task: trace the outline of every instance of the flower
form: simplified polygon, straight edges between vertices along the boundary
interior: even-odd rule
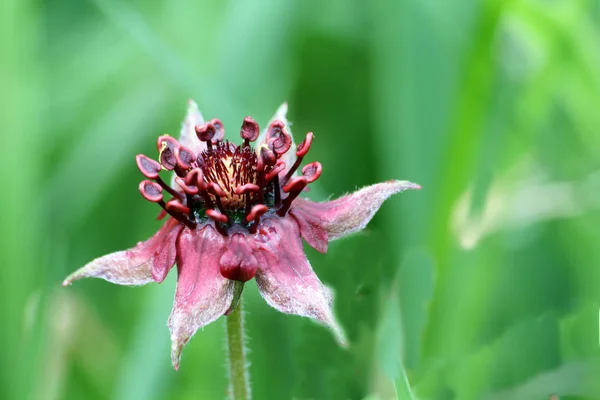
[[[177,286],[173,309],[168,322],[172,343],[171,358],[176,370],[179,365],[182,348],[198,329],[233,311],[246,281],[255,278],[259,291],[268,304],[281,312],[309,317],[331,329],[340,343],[345,344],[344,335],[332,312],[332,294],[312,270],[303,250],[302,238],[316,250],[325,253],[329,242],[364,228],[384,201],[392,195],[407,189],[420,189],[418,185],[405,181],[392,180],[367,187],[333,201],[319,203],[298,197],[308,185],[319,178],[323,169],[319,162],[310,162],[297,172],[313,141],[313,133],[309,133],[297,147],[294,143],[286,117],[287,103],[280,107],[264,132],[259,134],[259,125],[249,116],[243,120],[240,133],[243,143],[238,146],[224,140],[224,126],[218,119],[205,122],[195,103],[190,100],[179,141],[168,135],[160,136],[157,141],[158,161],[141,154],[136,157],[138,168],[147,179],[140,182],[139,189],[144,199],[162,206],[161,218],[167,217],[166,222],[154,236],[130,249],[109,254],[92,261],[66,278],[63,286],[85,277],[102,278],[110,282],[123,285],[141,285],[150,282],[162,282],[176,263],[178,273]],[[158,175],[163,170],[175,172],[169,185]],[[257,141],[257,146],[253,149],[250,143]],[[165,202],[165,192],[171,197]]]

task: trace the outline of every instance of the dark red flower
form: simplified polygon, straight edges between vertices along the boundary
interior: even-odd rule
[[[172,267],[177,263],[178,277],[174,305],[168,324],[171,333],[173,366],[178,368],[182,347],[197,330],[234,309],[245,282],[255,277],[261,295],[273,307],[284,313],[307,316],[329,327],[341,344],[345,344],[344,335],[332,313],[332,293],[314,273],[303,251],[302,238],[316,250],[326,253],[328,242],[364,228],[384,201],[392,195],[407,189],[420,189],[418,185],[405,181],[392,180],[367,187],[333,201],[319,203],[298,197],[308,184],[318,179],[322,171],[321,163],[311,162],[298,171],[313,142],[313,134],[309,132],[299,145],[295,146],[286,117],[287,103],[281,106],[265,130],[259,134],[259,125],[250,116],[244,119],[240,132],[243,142],[239,146],[224,140],[224,126],[217,118],[205,123],[195,103],[190,101],[179,141],[167,135],[158,138],[158,162],[142,154],[136,157],[137,165],[147,179],[140,182],[139,189],[144,198],[161,206],[165,223],[154,236],[130,249],[109,254],[94,260],[65,279],[64,286],[84,277],[94,277],[125,285],[141,285],[153,281],[161,283]],[[163,181],[159,175],[162,170],[174,171],[171,184]]]

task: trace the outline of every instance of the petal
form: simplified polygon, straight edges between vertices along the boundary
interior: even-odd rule
[[[92,261],[70,275],[63,282],[63,286],[69,285],[74,281],[87,277],[101,278],[113,283],[123,285],[142,285],[155,280],[153,276],[153,267],[157,266],[164,271],[164,276],[172,266],[175,260],[172,255],[176,237],[181,228],[177,221],[170,218],[153,237],[128,250],[120,251],[103,256]]]
[[[284,123],[289,134],[292,139],[291,147],[289,149],[283,156],[282,154],[281,160],[285,162],[286,166],[279,174],[281,177],[285,175],[296,159],[296,149],[297,149],[290,126],[290,124],[286,116],[288,109],[288,105],[285,101],[276,111],[275,113],[268,123],[265,125],[256,142],[256,150],[260,149],[260,146],[265,143],[268,128],[273,121],[278,120],[282,121]]]
[[[332,312],[332,294],[330,289],[323,285],[312,269],[304,253],[298,226],[295,221],[286,218],[268,218],[263,221],[258,232],[254,237],[255,253],[259,263],[259,267],[256,277],[257,285],[262,296],[268,304],[281,312],[309,317],[330,328],[341,345],[346,346],[346,341],[343,333]]]
[[[172,227],[160,242],[156,246],[155,254],[153,259],[152,274],[153,279],[158,283],[161,283],[166,277],[168,273],[175,263],[176,257],[176,240],[183,227],[178,221],[172,218],[171,218],[164,224]]]
[[[227,279],[221,275],[219,267],[219,260],[225,249],[225,239],[209,225],[194,230],[184,229],[177,242],[177,250],[178,278],[174,304],[168,323],[171,334],[172,347],[171,356],[174,368],[178,369],[182,348],[198,329],[214,321],[226,312],[233,305],[235,294],[235,282]]]
[[[297,208],[293,208],[288,212],[297,222],[300,230],[300,234],[308,244],[316,250],[322,253],[326,253],[328,246],[328,232],[322,225],[318,216],[312,214],[299,207]]]
[[[184,146],[189,148],[197,155],[206,149],[206,143],[200,141],[196,135],[195,128],[196,125],[201,125],[205,123],[204,119],[195,102],[191,98],[188,101],[188,106],[186,115],[181,127],[179,142]]]
[[[195,102],[191,99],[188,100],[187,112],[181,127],[179,140],[180,144],[192,150],[197,156],[206,149],[206,144],[198,139],[195,130],[195,125],[201,125],[205,123],[204,119]],[[177,175],[173,172],[171,180],[171,187],[180,192],[184,192],[175,181]]]
[[[312,221],[316,220],[327,232],[329,240],[334,240],[363,229],[378,210],[383,202],[392,195],[408,189],[421,189],[419,185],[406,181],[391,180],[363,188],[351,194],[332,201],[320,203],[298,198],[293,202],[292,209],[297,209],[295,215],[301,214],[305,216],[309,215]]]

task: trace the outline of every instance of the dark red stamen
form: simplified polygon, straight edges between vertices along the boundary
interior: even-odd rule
[[[220,120],[215,118],[210,121],[210,125],[211,123],[215,128],[216,133],[212,139],[213,143],[215,143],[220,142],[224,140],[225,132],[225,130],[223,124]]]
[[[298,146],[296,153],[297,158],[291,168],[290,168],[281,182],[282,185],[285,185],[298,168],[302,162],[303,158],[308,152],[312,143],[314,136],[312,132],[308,132],[306,135],[305,140],[301,142]]]
[[[277,211],[277,215],[284,216],[289,209],[293,201],[302,191],[306,186],[308,184],[307,179],[303,176],[299,176],[291,179],[282,189],[284,192],[289,193],[287,197],[283,200],[282,207]]]
[[[159,160],[161,165],[166,169],[170,171],[174,169],[177,164],[177,161],[174,154],[177,147],[179,147],[179,142],[171,136],[167,135],[163,135],[158,138],[157,142],[157,146],[159,151]]]
[[[302,175],[306,178],[308,183],[311,183],[317,180],[320,176],[322,172],[322,167],[320,163],[318,162],[313,162],[308,164],[302,168]]]
[[[228,217],[218,211],[213,209],[208,209],[210,210],[206,210],[206,215],[217,222],[226,223],[228,222]]]
[[[185,214],[189,214],[190,210],[189,208],[176,199],[171,199],[166,203],[166,207],[167,211],[177,212]]]
[[[197,186],[187,185],[184,180],[180,177],[175,177],[175,181],[187,195],[194,195],[198,194],[199,190]]]
[[[139,190],[143,197],[148,201],[157,203],[163,200],[162,187],[154,182],[149,181],[145,180],[139,183]]]
[[[259,126],[257,122],[252,118],[248,116],[244,118],[241,128],[240,135],[243,140],[244,138],[244,147],[248,147],[250,142],[254,142],[258,138],[259,134]]]
[[[266,176],[266,182],[269,182],[279,174],[280,172],[284,170],[286,165],[283,161],[279,160],[278,160],[276,164]]]
[[[235,189],[235,193],[239,195],[240,195],[252,192],[257,192],[261,189],[258,185],[250,183],[247,184],[238,186]]]
[[[196,156],[193,151],[183,146],[179,146],[175,148],[174,155],[176,160],[177,166],[184,170],[187,170],[191,168],[191,164],[196,160]]]
[[[209,122],[202,125],[195,126],[195,131],[197,136],[199,140],[206,143],[209,150],[213,149],[212,148],[212,140],[216,133],[216,129],[214,125]]]
[[[159,162],[140,154],[136,158],[137,166],[145,177],[154,181],[146,180],[140,184],[139,190],[147,200],[159,204],[164,210],[161,214],[167,213],[191,229],[208,220],[214,221],[214,226],[222,235],[229,235],[233,225],[241,225],[251,234],[256,232],[262,218],[272,218],[274,213],[282,218],[291,207],[293,202],[308,184],[318,179],[322,172],[322,165],[315,161],[301,168],[302,176],[293,177],[311,146],[314,134],[308,133],[296,152],[297,159],[286,172],[287,165],[281,157],[291,149],[293,141],[285,123],[279,120],[270,124],[263,143],[254,151],[249,145],[259,137],[259,125],[250,117],[245,117],[239,133],[244,142],[239,146],[224,141],[224,126],[218,118],[194,128],[198,139],[206,143],[207,149],[197,154],[166,134],[158,138]],[[163,181],[159,175],[162,169],[176,172],[175,189]],[[163,190],[174,197],[166,202],[163,198]],[[282,199],[282,192],[288,194]],[[286,170],[285,176],[279,176]]]
[[[158,177],[162,167],[157,161],[153,160],[146,156],[142,154],[138,154],[136,157],[136,162],[139,169],[146,178],[151,179],[155,179]]]
[[[292,139],[289,133],[286,131],[285,124],[281,121],[275,120],[277,121],[272,122],[268,129],[266,137],[266,141],[269,146],[277,156],[279,156],[287,152],[290,148],[292,143]]]

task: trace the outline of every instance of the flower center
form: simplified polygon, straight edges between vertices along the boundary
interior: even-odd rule
[[[247,147],[236,146],[228,142],[220,142],[210,151],[203,151],[198,158],[199,163],[207,183],[215,183],[224,191],[225,196],[221,197],[221,201],[224,207],[228,209],[235,209],[244,208],[246,204],[247,196],[243,194],[238,194],[234,191],[237,187],[249,184],[256,184],[256,177],[257,173],[256,169],[257,159],[256,155],[249,146]]]
[[[312,142],[313,134],[309,132],[295,152],[296,159],[291,166],[285,165],[289,158],[288,152],[292,145],[292,139],[283,121],[275,121],[269,126],[263,143],[254,150],[249,144],[259,137],[259,125],[251,117],[246,117],[241,128],[242,144],[238,146],[224,140],[223,124],[217,119],[195,127],[197,137],[204,144],[198,155],[167,134],[158,138],[159,162],[140,154],[136,158],[138,167],[147,180],[141,181],[139,188],[144,198],[163,207],[162,216],[168,214],[192,229],[201,224],[212,222],[220,233],[227,235],[246,230],[251,233],[255,233],[263,216],[273,214],[284,217],[293,201],[307,185],[319,177],[322,170],[320,163],[314,162],[302,167],[302,175],[294,176]],[[162,169],[175,172],[174,185],[167,185],[159,175]],[[163,196],[163,189],[173,197],[165,202]]]

